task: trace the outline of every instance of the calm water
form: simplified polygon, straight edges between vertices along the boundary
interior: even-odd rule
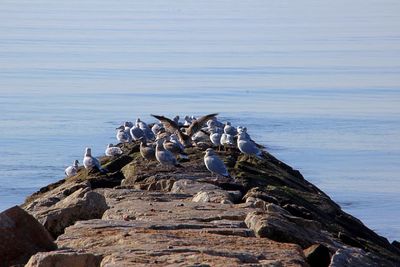
[[[366,224],[391,240],[400,238],[400,121],[400,2],[396,0],[378,1],[303,1],[296,3],[289,1],[125,1],[11,1],[1,1],[0,14],[0,210],[22,202],[26,196],[41,187],[62,178],[64,168],[75,159],[81,159],[85,146],[92,146],[95,153],[101,156],[107,143],[114,142],[114,129],[119,123],[139,117],[148,121],[150,112],[171,115],[200,114],[218,111],[222,119],[247,126],[254,139],[266,145],[270,152],[302,172],[306,178],[324,190],[347,211],[359,218]]]

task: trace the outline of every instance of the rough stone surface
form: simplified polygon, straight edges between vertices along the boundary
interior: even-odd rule
[[[212,266],[266,266],[273,263],[279,266],[306,266],[305,259],[299,245],[282,244],[266,239],[258,239],[244,223],[246,214],[255,209],[217,203],[201,203],[191,202],[191,195],[145,191],[133,189],[107,189],[97,191],[105,196],[110,207],[104,214],[101,220],[93,220],[77,222],[74,226],[68,227],[63,235],[59,236],[57,243],[60,248],[66,247],[83,250],[88,253],[98,254],[103,256],[102,266],[184,266],[200,264],[208,264]]]
[[[206,183],[201,183],[194,180],[185,179],[181,179],[181,180],[176,181],[171,189],[172,194],[173,193],[178,193],[192,195],[196,195],[198,192],[203,191],[208,191],[220,189],[219,187],[212,184]]]
[[[205,264],[216,266],[266,266],[263,264],[274,262],[283,266],[305,266],[305,261],[302,252],[298,246],[290,244],[280,244],[267,239],[257,239],[253,237],[245,237],[234,235],[222,235],[203,230],[199,225],[188,223],[183,223],[177,228],[175,223],[161,222],[156,223],[143,221],[97,220],[80,222],[68,228],[65,234],[59,237],[57,242],[60,247],[79,247],[85,251],[104,255],[102,266],[183,266]]]
[[[399,249],[400,252],[400,242],[399,242],[396,240],[395,239],[392,243],[392,245],[398,249]]]
[[[361,266],[366,267],[392,266],[399,266],[398,264],[389,262],[384,259],[379,258],[372,254],[373,253],[368,253],[363,250],[359,248],[345,248],[343,249],[339,249],[333,256],[331,260],[329,267],[357,267]]]
[[[19,207],[15,206],[0,213],[0,266],[4,267],[13,265],[22,264],[29,260],[30,256],[40,251],[47,251],[56,249],[56,246],[51,236],[41,224],[32,216]]]
[[[103,257],[88,253],[84,253],[68,250],[57,250],[59,251],[46,252],[42,252],[38,253],[31,257],[29,261],[24,267],[99,267]]]
[[[64,232],[64,228],[79,220],[91,219],[96,218],[100,218],[104,212],[104,211],[108,209],[104,196],[96,192],[91,191],[89,188],[80,188],[69,196],[49,207],[39,210],[36,209],[33,214],[45,227],[54,237],[56,237]]]
[[[338,247],[328,233],[324,233],[319,223],[283,213],[271,212],[267,210],[266,212],[252,212],[248,214],[245,220],[246,225],[255,232],[256,236],[269,238],[276,241],[299,244],[301,247],[305,248],[312,245],[313,243],[318,242],[323,243],[334,249]]]
[[[193,197],[192,201],[195,202],[210,202],[228,204],[233,204],[233,199],[229,193],[230,192],[228,192],[224,190],[208,190],[206,191],[200,191]]]
[[[308,263],[309,263],[310,267],[328,267],[330,263],[330,258],[331,258],[329,249],[325,246],[321,244],[315,244],[304,250],[304,253]]]

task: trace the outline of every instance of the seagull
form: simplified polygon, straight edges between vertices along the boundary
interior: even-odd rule
[[[163,116],[155,115],[151,115],[162,122],[167,131],[171,133],[176,133],[178,136],[180,141],[185,147],[189,147],[192,146],[191,137],[202,128],[203,124],[207,122],[209,120],[219,114],[215,113],[212,113],[214,114],[209,114],[193,120],[189,127],[187,127],[185,132],[181,132],[179,125],[176,121],[170,119]]]
[[[179,165],[175,157],[172,152],[169,151],[164,148],[163,143],[166,141],[162,139],[160,139],[156,141],[157,145],[156,146],[156,153],[155,153],[157,161],[162,165],[172,166],[181,167],[180,163]]]
[[[153,146],[148,146],[145,138],[140,138],[142,139],[139,139],[141,143],[140,144],[140,153],[143,158],[149,161],[155,160],[156,159],[155,154],[155,150]]]
[[[128,121],[124,122],[125,133],[126,132],[128,132],[129,133],[131,128],[133,127],[133,123],[129,121]]]
[[[247,132],[247,127],[238,126],[237,129],[238,134],[244,133],[245,138],[251,140],[251,139],[248,133]]]
[[[185,147],[183,145],[179,140],[176,134],[171,134],[170,137],[170,141],[177,144],[183,151]]]
[[[233,136],[235,136],[237,133],[237,131],[235,127],[231,126],[231,123],[230,122],[226,122],[224,128],[224,133],[229,134]]]
[[[243,132],[237,135],[238,139],[237,140],[237,145],[240,151],[245,154],[250,155],[254,155],[258,158],[261,159],[262,152],[253,141],[247,138],[246,135],[248,133]]]
[[[192,119],[188,116],[186,115],[184,119],[184,124],[183,125],[188,127],[192,123]]]
[[[154,140],[155,136],[151,129],[149,127],[146,123],[142,121],[138,118],[137,121],[137,123],[139,127],[143,132],[146,137],[147,140]]]
[[[211,129],[210,133],[210,137],[209,137],[213,145],[214,144],[216,146],[220,147],[221,145],[221,138],[222,134],[221,133],[216,131],[215,129]]]
[[[86,169],[95,168],[99,170],[101,172],[105,171],[104,170],[101,166],[99,160],[91,155],[91,148],[86,148],[83,160],[83,164],[85,168]]]
[[[130,132],[132,139],[136,141],[143,137],[145,137],[145,135],[143,131],[139,126],[140,119],[139,118],[136,122],[136,123],[130,130]]]
[[[68,177],[75,176],[77,174],[79,165],[77,164],[79,164],[78,160],[75,160],[72,166],[70,166],[65,169],[65,173],[67,176]]]
[[[225,125],[222,122],[218,121],[219,120],[215,117],[211,118],[208,122],[207,120],[207,126],[209,127],[213,127],[224,128]]]
[[[223,162],[217,155],[212,148],[208,148],[205,153],[204,160],[205,165],[208,170],[213,174],[221,175],[222,176],[226,177],[230,177],[225,165]]]
[[[163,143],[163,147],[167,150],[171,152],[175,155],[177,155],[181,158],[188,159],[188,155],[184,152],[184,146],[180,143],[178,143],[171,141],[171,137],[170,136],[166,138],[165,138]]]
[[[220,143],[221,141],[221,145],[225,147],[226,146],[235,146],[234,138],[235,137],[229,134],[223,133],[221,136]]]
[[[129,135],[125,130],[125,126],[121,126],[117,128],[116,127],[117,132],[116,136],[117,140],[121,143],[126,143],[130,142],[131,139]]]
[[[173,119],[175,123],[179,125],[179,118],[180,120],[179,115],[176,115]]]
[[[109,144],[106,149],[105,151],[105,155],[111,157],[117,156],[122,154],[124,152],[118,147],[112,145],[114,144]]]
[[[162,127],[163,128],[161,124],[155,123],[152,127],[151,129],[155,136],[156,135],[161,131]]]
[[[209,135],[208,135],[201,131],[200,131],[196,133],[190,138],[197,144],[199,142],[205,142],[209,140]]]

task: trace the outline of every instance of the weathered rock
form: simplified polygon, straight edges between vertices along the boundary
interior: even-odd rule
[[[81,188],[70,195],[61,201],[58,202],[54,205],[46,209],[40,209],[32,214],[45,226],[45,228],[55,237],[63,233],[64,228],[74,223],[79,220],[91,219],[96,218],[101,218],[105,210],[108,209],[104,196],[87,188]]]
[[[240,203],[243,195],[241,191],[237,190],[229,190],[228,192],[230,196],[230,197],[234,203]]]
[[[294,205],[298,207],[302,210],[298,215],[306,210],[308,214],[305,216],[299,216],[307,220],[311,220],[319,222],[323,230],[329,232],[331,236],[337,237],[339,232],[345,233],[353,241],[355,241],[367,250],[381,255],[385,258],[390,258],[393,262],[400,261],[400,252],[385,239],[366,227],[361,221],[353,217],[341,210],[339,206],[330,199],[327,195],[322,192],[312,192],[317,189],[312,185],[308,191],[303,191],[285,186],[267,186],[262,190],[266,193],[273,196],[277,199],[279,206],[284,207],[289,207],[285,205]],[[344,242],[340,240],[335,240],[341,242],[342,246]]]
[[[0,213],[0,266],[8,267],[8,266],[26,263],[32,255],[40,251],[48,251],[56,249],[56,246],[52,238],[45,228],[32,216],[18,206],[15,206]]]
[[[276,247],[277,243],[267,239],[263,240],[256,239],[253,232],[247,228],[243,221],[247,213],[255,209],[215,203],[200,203],[192,202],[190,195],[159,192],[144,191],[132,189],[105,189],[98,192],[104,195],[111,208],[104,213],[102,220],[81,221],[66,229],[65,233],[58,238],[59,247],[83,248],[85,252],[104,255],[102,266],[144,266],[148,265],[163,266],[167,265],[176,266],[185,266],[199,264],[208,264],[212,266],[242,266],[248,264],[252,266],[265,266],[270,263],[280,264],[286,266],[301,266],[305,264],[305,260],[298,246],[292,245],[288,250]],[[256,247],[250,249],[252,242],[257,243]]]
[[[181,180],[176,181],[171,189],[172,194],[173,193],[178,193],[191,195],[195,195],[200,191],[207,191],[211,190],[222,189],[221,188],[212,184],[206,183],[201,183],[194,180],[185,179],[181,179]]]
[[[259,187],[255,187],[250,189],[243,198],[245,201],[246,202],[250,202],[254,203],[256,200],[257,199],[263,200],[266,203],[271,203],[278,204],[278,200],[271,195],[268,195],[268,193],[260,188]]]
[[[57,242],[60,247],[81,248],[84,252],[104,255],[101,266],[190,266],[204,264],[212,266],[266,266],[271,263],[278,264],[274,266],[306,266],[305,260],[302,252],[298,246],[291,244],[282,244],[266,239],[258,239],[254,237],[243,237],[235,235],[222,235],[188,227],[176,229],[176,223],[160,222],[163,227],[158,227],[151,222],[140,221],[96,220],[79,222],[66,229],[65,233],[58,238]]]
[[[331,258],[329,249],[325,246],[321,244],[315,244],[304,250],[304,253],[308,263],[309,263],[310,267],[328,267],[330,263]]]
[[[248,214],[245,220],[246,225],[255,232],[256,236],[269,238],[279,242],[285,242],[298,244],[302,247],[305,248],[317,242],[326,244],[334,248],[336,247],[335,242],[333,242],[333,238],[327,233],[323,231],[319,223],[301,218],[292,216],[284,213],[272,212],[267,209],[265,213],[261,212],[252,212]]]
[[[375,267],[386,266],[384,267],[399,266],[395,263],[393,263],[383,258],[378,257],[372,253],[365,252],[365,251],[359,248],[343,248],[345,249],[340,249],[336,251],[336,252],[332,257],[329,267],[357,267],[361,266],[366,267]]]
[[[219,189],[215,190],[200,191],[193,197],[192,201],[195,202],[204,202],[202,203],[209,202],[227,204],[233,204],[233,199],[229,193],[229,192],[222,190],[217,190]]]
[[[396,240],[394,240],[391,244],[395,247],[400,250],[400,242]]]
[[[31,257],[29,261],[24,267],[55,267],[53,266],[62,267],[99,267],[103,257],[89,253],[83,253],[75,251],[67,250],[58,250],[56,251],[46,252],[42,252],[38,253]]]
[[[42,190],[28,198],[27,201],[22,207],[29,212],[34,213],[40,210],[49,208],[51,206],[64,199],[76,191],[80,189],[90,188],[90,184],[88,181],[84,181],[80,183],[64,183],[60,184],[56,187],[50,190],[51,189],[44,187]],[[48,191],[45,190],[49,189]]]
[[[104,194],[110,207],[103,215],[102,219],[107,220],[121,220],[134,219],[142,221],[174,221],[178,224],[182,222],[213,222],[213,227],[219,223],[224,223],[223,227],[225,227],[227,221],[229,221],[228,225],[232,225],[239,224],[245,227],[244,220],[249,212],[255,210],[251,208],[236,207],[235,205],[225,205],[217,203],[197,203],[191,201],[191,197],[187,195],[166,193],[162,192],[150,192],[137,190],[117,189],[108,189]]]

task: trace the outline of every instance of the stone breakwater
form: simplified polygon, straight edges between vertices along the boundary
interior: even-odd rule
[[[86,266],[290,266],[400,266],[400,249],[396,241],[391,244],[385,239],[363,225],[361,221],[346,213],[323,192],[303,178],[299,172],[265,152],[260,159],[243,155],[236,149],[218,153],[225,163],[234,180],[214,179],[204,165],[203,160],[204,151],[199,148],[186,148],[189,159],[181,162],[182,168],[166,168],[142,159],[139,152],[139,143],[119,145],[124,153],[117,157],[104,157],[99,160],[108,173],[101,173],[96,170],[79,169],[77,175],[46,186],[27,198],[22,207],[14,207],[0,214],[0,266]]]

